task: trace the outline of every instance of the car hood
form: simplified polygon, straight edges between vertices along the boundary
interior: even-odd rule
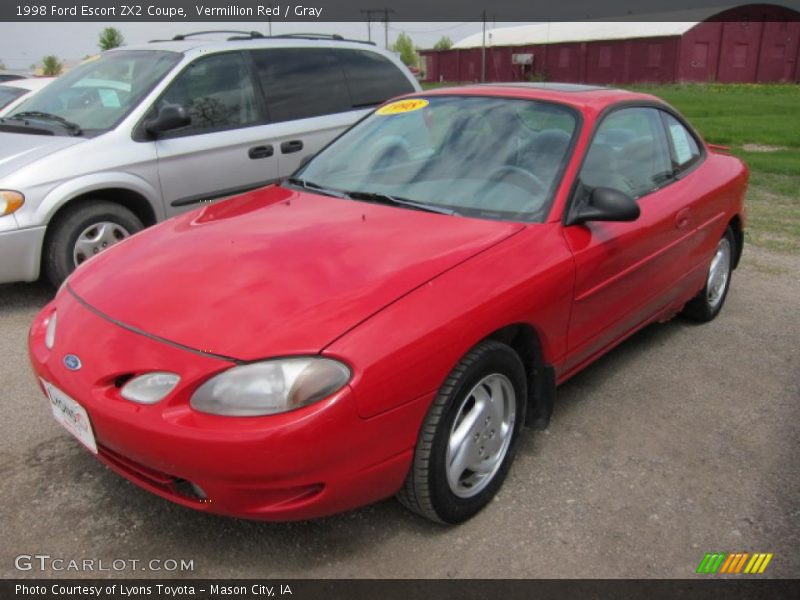
[[[86,141],[84,137],[39,135],[0,132],[0,179],[29,164],[47,155],[67,147]]]
[[[171,219],[132,237],[91,259],[69,278],[71,292],[96,311],[130,328],[189,348],[241,360],[317,352],[373,314],[433,278],[522,229],[523,225],[437,214],[322,196],[272,186]]]

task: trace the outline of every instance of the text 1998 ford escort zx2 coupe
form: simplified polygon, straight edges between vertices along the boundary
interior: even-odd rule
[[[30,358],[56,417],[110,468],[144,488],[184,506],[228,515],[271,520],[310,518],[345,510],[397,494],[403,504],[425,517],[450,524],[466,520],[486,505],[504,482],[523,423],[547,426],[556,386],[645,325],[680,312],[706,322],[719,313],[742,249],[747,170],[739,160],[705,144],[676,111],[652,96],[587,86],[506,84],[446,89],[405,97],[382,106],[328,146],[286,182],[201,208],[135,235],[81,266],[37,317],[30,332]]]

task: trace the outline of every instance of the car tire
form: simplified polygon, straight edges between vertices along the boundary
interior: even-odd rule
[[[705,285],[698,295],[688,302],[680,314],[697,322],[708,322],[714,319],[722,309],[730,287],[734,258],[736,254],[736,242],[732,229],[728,227],[719,242],[717,248],[709,266]]]
[[[50,225],[44,251],[43,267],[46,277],[57,288],[78,265],[94,254],[144,228],[141,220],[128,209],[118,204],[102,200],[90,200],[64,210]],[[81,247],[77,246],[80,238],[82,240]]]
[[[486,506],[496,494],[503,482],[513,460],[515,444],[524,423],[527,393],[525,369],[517,353],[505,344],[490,340],[481,343],[467,353],[450,373],[439,391],[424,420],[415,450],[412,466],[398,498],[402,504],[417,514],[438,523],[455,524],[467,520]],[[473,470],[463,465],[480,466],[479,470]]]

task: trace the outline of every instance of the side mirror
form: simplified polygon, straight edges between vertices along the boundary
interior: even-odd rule
[[[589,193],[587,189],[581,186],[578,196],[572,206],[568,220],[566,225],[572,225],[592,221],[628,222],[636,220],[640,215],[640,208],[633,198],[622,192],[611,188],[599,187],[595,188]]]
[[[162,133],[170,131],[187,126],[191,123],[191,119],[185,107],[178,105],[167,105],[162,107],[157,116],[145,123],[145,129],[149,134],[157,136]]]

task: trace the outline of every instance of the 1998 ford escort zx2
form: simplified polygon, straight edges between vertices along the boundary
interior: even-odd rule
[[[125,240],[80,266],[36,319],[30,331],[30,358],[56,418],[107,466],[147,490],[190,508],[246,518],[276,520],[312,518],[357,507],[396,494],[409,509],[438,522],[459,523],[488,504],[506,477],[523,424],[548,425],[556,386],[641,328],[681,313],[708,322],[720,312],[742,249],[748,169],[737,159],[705,143],[676,111],[653,96],[610,89],[560,84],[500,84],[439,90],[404,97],[383,105],[340,136],[286,181],[178,216]]]

